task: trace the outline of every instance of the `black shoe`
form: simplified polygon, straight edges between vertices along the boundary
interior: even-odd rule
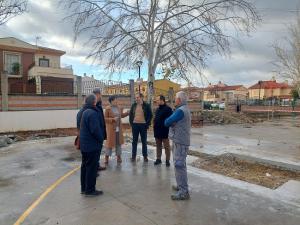
[[[106,167],[99,166],[98,169],[98,171],[102,171],[106,170]]]
[[[154,162],[154,165],[158,165],[162,163],[163,162],[159,159],[155,159],[157,160]]]
[[[170,161],[168,160],[166,160],[166,167],[170,167]]]
[[[86,193],[85,192],[85,196],[89,196],[93,197],[94,196],[98,196],[103,194],[103,191],[101,190],[95,190],[94,192]]]
[[[148,157],[146,157],[148,156],[144,157],[144,162],[148,162]]]

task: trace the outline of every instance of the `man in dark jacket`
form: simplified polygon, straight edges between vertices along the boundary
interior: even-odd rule
[[[102,104],[102,98],[101,89],[99,88],[95,88],[93,91],[93,92],[96,96],[97,100],[97,102],[96,106],[100,113],[100,121],[102,125],[103,123],[104,140],[108,139],[107,138],[106,130],[106,126],[104,116]],[[99,155],[98,166],[98,170],[104,170],[107,168],[105,167],[101,167],[100,164],[100,157],[102,149],[103,148],[99,149],[100,153]]]
[[[87,196],[96,196],[104,193],[95,189],[97,172],[97,165],[99,157],[100,152],[99,151],[102,147],[104,139],[103,127],[101,127],[100,115],[100,111],[96,107],[96,96],[93,94],[86,97],[85,104],[85,110],[82,114],[81,120],[79,121],[80,125],[80,148],[82,156],[81,175],[81,193]]]
[[[144,162],[148,162],[147,141],[147,129],[150,127],[152,118],[152,111],[150,105],[143,101],[143,94],[140,93],[136,95],[136,101],[131,107],[129,117],[129,121],[132,128],[132,134],[133,138],[132,145],[132,162],[136,161],[138,139],[139,135],[141,136],[142,146],[142,151],[144,159]]]
[[[162,145],[163,145],[165,149],[166,159],[166,166],[169,167],[170,165],[170,145],[168,136],[169,134],[169,128],[163,125],[166,119],[167,118],[172,115],[172,109],[166,104],[164,96],[160,95],[157,99],[158,107],[155,114],[154,123],[154,135],[156,142],[156,153],[157,157],[155,163],[154,161],[154,165],[158,165],[162,163],[161,159],[162,151]]]

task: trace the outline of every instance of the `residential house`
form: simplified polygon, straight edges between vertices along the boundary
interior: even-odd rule
[[[53,94],[57,93],[64,94],[73,94],[76,90],[76,85],[73,84],[76,78],[73,73],[72,67],[65,68],[61,67],[61,57],[66,53],[63,51],[44,47],[30,44],[18,39],[11,37],[4,38],[0,38],[0,73],[8,73],[9,93],[20,93],[49,94]]]
[[[255,84],[250,87],[249,88],[249,99],[290,99],[292,98],[291,94],[292,88],[293,87],[289,85],[287,81],[282,83],[277,82],[274,78],[272,80],[266,81],[259,81]]]
[[[181,90],[187,93],[189,100],[195,101],[199,101],[202,100],[203,96],[204,90],[203,88],[195,87],[184,87],[186,88],[182,88]]]
[[[213,85],[209,85],[208,87],[204,88],[203,99],[205,101],[218,102],[222,102],[226,101],[227,98],[229,102],[233,102],[237,100],[245,100],[248,96],[248,89],[242,85],[227,85],[221,82],[217,83],[219,84]]]

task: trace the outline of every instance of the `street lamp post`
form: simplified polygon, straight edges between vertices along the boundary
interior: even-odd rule
[[[259,86],[259,106],[260,104],[261,90],[262,81],[260,81],[258,82]]]
[[[136,64],[138,67],[138,72],[139,76],[137,81],[138,85],[139,95],[141,93],[140,88],[140,86],[142,82],[142,80],[140,76],[141,68],[143,62],[141,61],[137,61]]]

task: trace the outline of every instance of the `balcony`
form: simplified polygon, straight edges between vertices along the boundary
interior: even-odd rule
[[[42,67],[34,65],[29,69],[28,74],[31,77],[49,77],[66,78],[70,78],[74,79],[76,77],[73,75],[73,71],[72,67],[61,68],[47,67]]]

